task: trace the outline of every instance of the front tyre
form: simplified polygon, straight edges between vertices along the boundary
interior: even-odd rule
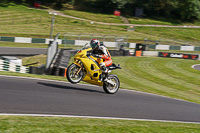
[[[71,64],[67,69],[67,73],[66,78],[67,76],[68,81],[74,84],[75,84],[81,81],[83,77],[83,71],[79,69],[81,69],[81,68],[75,64]]]
[[[108,78],[108,79],[113,80],[111,81],[115,83],[115,85],[114,86],[110,84],[104,83],[103,86],[104,91],[109,94],[114,94],[118,91],[120,84],[120,82],[117,76],[118,75],[110,74]]]

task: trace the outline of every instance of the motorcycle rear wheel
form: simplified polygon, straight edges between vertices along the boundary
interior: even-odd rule
[[[75,64],[70,64],[72,65],[68,66],[67,71],[66,78],[67,76],[68,81],[74,84],[78,83],[79,82],[83,79],[83,71],[81,70],[79,71],[80,68],[80,67]],[[76,74],[78,71],[80,72],[77,74]]]
[[[114,83],[115,81],[115,86],[113,86],[109,84],[104,83],[103,86],[104,91],[109,94],[114,94],[119,90],[120,82],[118,77],[116,76],[118,75],[110,74],[108,78],[112,80]]]

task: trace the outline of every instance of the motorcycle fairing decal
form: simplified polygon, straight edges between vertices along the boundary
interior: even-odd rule
[[[90,59],[98,66],[99,66],[98,62],[92,58],[91,57],[87,57]]]
[[[95,71],[99,71],[101,69],[95,69],[97,70],[93,70]]]

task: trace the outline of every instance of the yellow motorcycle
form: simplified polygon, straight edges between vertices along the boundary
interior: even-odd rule
[[[103,86],[104,91],[109,94],[113,94],[117,92],[119,88],[120,84],[119,77],[118,79],[117,75],[112,74],[106,74],[107,80],[101,80],[105,78],[105,73],[102,73],[102,72],[99,66],[100,63],[103,62],[103,59],[94,57],[92,54],[92,48],[87,44],[85,44],[76,54],[74,57],[74,62],[70,65],[68,66],[66,76],[69,82],[75,84],[81,81],[83,81],[100,86]],[[120,65],[115,65],[114,62],[111,66],[107,67],[109,73],[113,70],[116,69],[121,69]]]

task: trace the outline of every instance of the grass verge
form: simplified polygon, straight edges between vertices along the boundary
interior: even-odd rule
[[[140,121],[118,120],[97,119],[79,118],[69,118],[47,117],[29,117],[7,116],[0,116],[0,129],[1,133],[17,133],[42,132],[40,133],[49,132],[54,132],[59,133],[63,132],[72,133],[98,133],[96,132],[112,133],[159,133],[199,133],[200,124],[190,124],[163,122],[150,122]]]
[[[122,69],[113,71],[113,73],[117,74],[119,78],[121,83],[121,87],[123,88],[152,93],[169,97],[180,99],[197,103],[200,103],[200,81],[199,83],[200,77],[200,71],[199,71],[192,68],[190,67],[195,64],[200,64],[199,61],[195,60],[178,59],[164,58],[156,57],[152,58],[148,57],[115,57],[113,58],[114,62],[121,64]]]
[[[182,42],[189,41],[193,42],[192,45],[198,45],[199,39],[198,34],[200,31],[199,29],[179,28],[170,28],[148,27],[135,27],[133,31],[127,31],[127,26],[119,26],[109,25],[95,24],[97,23],[91,24],[90,22],[59,16],[55,16],[54,31],[54,36],[58,33],[60,33],[63,39],[64,34],[67,33],[71,34],[71,33],[79,35],[79,34],[86,35],[94,35],[103,36],[107,35],[112,36],[128,36],[128,42],[140,42],[147,38],[150,40],[159,40],[163,39],[168,41],[168,45],[175,40],[182,41]],[[47,11],[32,9],[22,6],[14,6],[12,7],[0,7],[1,14],[0,15],[0,36],[28,37],[37,38],[49,38],[50,34],[51,24],[52,15],[49,15]],[[111,15],[97,14],[93,14],[85,12],[71,11],[65,11],[66,13],[83,18],[90,16],[90,18],[85,18],[95,22],[96,18],[97,18],[103,21],[115,22],[120,23],[121,21],[117,16]],[[148,19],[137,19],[131,18],[134,19],[134,23],[141,24],[147,23],[154,24],[170,24],[170,22],[165,22]],[[67,37],[70,38],[70,36]]]
[[[37,55],[35,56],[34,56],[22,58],[23,60],[22,59],[23,65],[24,66],[28,67],[31,66],[37,66],[35,67],[42,65],[42,64],[46,64],[46,55]]]
[[[62,12],[65,13],[63,14],[74,16],[79,18],[83,18],[88,20],[100,22],[111,23],[120,23],[124,24],[123,23],[122,19],[118,16],[116,16],[109,14],[111,15],[106,14],[94,13],[79,11],[73,10],[66,10]]]

